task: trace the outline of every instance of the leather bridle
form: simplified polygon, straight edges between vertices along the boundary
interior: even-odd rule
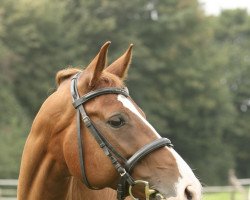
[[[80,162],[81,174],[83,178],[83,181],[88,188],[93,189],[98,189],[98,188],[91,186],[89,182],[85,171],[84,154],[84,149],[82,141],[81,128],[81,119],[84,123],[84,124],[89,130],[105,154],[105,155],[109,157],[113,165],[119,174],[120,178],[117,188],[117,200],[124,200],[128,193],[128,185],[131,187],[141,181],[134,181],[131,175],[131,171],[137,163],[140,160],[155,150],[165,146],[172,147],[171,141],[166,138],[161,138],[157,139],[150,143],[144,146],[136,152],[129,159],[125,158],[117,152],[96,127],[87,114],[84,108],[84,104],[90,100],[96,97],[107,94],[120,94],[129,97],[128,89],[124,88],[119,88],[115,87],[103,88],[92,91],[80,97],[77,87],[77,82],[80,75],[80,72],[73,76],[71,83],[71,93],[74,107],[77,113],[77,129],[78,147]],[[147,183],[148,184],[145,180],[140,182]]]

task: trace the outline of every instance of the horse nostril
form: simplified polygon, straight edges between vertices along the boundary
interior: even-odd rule
[[[193,200],[193,194],[192,189],[191,191],[189,187],[191,186],[188,187],[186,188],[185,191],[185,195],[187,199],[188,200]]]

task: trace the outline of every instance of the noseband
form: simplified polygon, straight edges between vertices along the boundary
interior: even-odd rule
[[[91,186],[89,182],[85,171],[84,154],[84,149],[82,141],[81,128],[81,120],[83,121],[85,126],[89,129],[90,132],[105,154],[105,155],[109,157],[113,165],[121,177],[117,187],[117,200],[124,200],[128,193],[128,184],[130,187],[130,195],[135,199],[132,194],[131,189],[135,184],[141,183],[145,184],[145,194],[149,197],[153,193],[158,192],[149,188],[147,181],[134,180],[131,175],[131,171],[137,163],[139,161],[147,155],[155,150],[165,146],[172,147],[171,141],[166,138],[161,138],[157,139],[150,143],[144,146],[136,152],[129,159],[125,158],[117,152],[96,127],[87,114],[84,108],[84,104],[90,100],[96,97],[107,94],[120,94],[129,97],[128,89],[124,88],[119,88],[113,87],[98,89],[90,92],[80,97],[77,87],[77,83],[80,73],[78,73],[71,79],[71,93],[74,107],[77,113],[77,129],[78,147],[80,162],[81,172],[85,185],[90,189],[98,189],[98,188]]]

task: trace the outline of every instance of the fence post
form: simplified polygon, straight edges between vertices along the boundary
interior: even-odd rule
[[[247,200],[250,200],[250,186],[248,186],[247,193]]]
[[[233,189],[231,193],[230,199],[233,200],[235,200],[235,190]]]

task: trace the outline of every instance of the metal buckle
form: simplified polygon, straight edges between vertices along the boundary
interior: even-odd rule
[[[158,200],[166,200],[166,198],[164,198],[162,194],[161,194],[156,190],[150,188],[149,186],[149,182],[141,180],[136,180],[134,185],[130,185],[129,188],[129,194],[133,200],[139,200],[139,198],[137,198],[133,195],[132,190],[133,186],[135,186],[137,184],[144,184],[145,186],[145,198],[146,196],[145,200],[150,200],[150,196],[153,195],[154,195],[154,197]]]
[[[156,199],[159,200],[157,199],[161,200],[165,200],[167,199],[163,197],[163,195],[158,192],[158,193],[155,194]]]
[[[123,168],[121,173],[120,171],[120,176],[122,177],[127,173],[125,169]]]
[[[83,121],[87,128],[88,127],[91,125],[91,121],[89,117],[87,116],[86,116],[82,118]]]

